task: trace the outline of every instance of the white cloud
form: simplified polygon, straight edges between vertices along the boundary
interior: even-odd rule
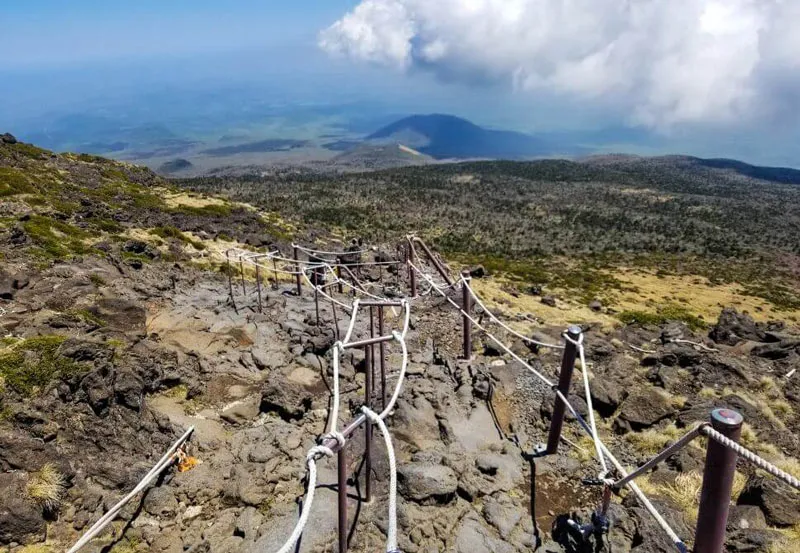
[[[504,82],[522,91],[549,91],[623,111],[631,122],[662,128],[683,123],[734,122],[799,111],[800,97],[800,0],[364,0],[353,10],[320,34],[320,46],[329,52],[406,69],[421,67],[453,80]]]

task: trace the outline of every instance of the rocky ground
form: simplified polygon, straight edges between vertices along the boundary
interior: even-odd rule
[[[38,212],[18,194],[0,238],[3,266],[0,275],[0,383],[0,548],[15,553],[63,551],[134,485],[187,427],[196,427],[187,451],[201,462],[184,473],[171,469],[84,551],[99,552],[275,552],[293,530],[304,494],[305,452],[325,430],[330,402],[330,349],[336,338],[330,305],[323,302],[319,326],[311,293],[297,297],[288,283],[264,287],[264,312],[258,311],[252,282],[229,303],[227,278],[211,266],[211,254],[179,237],[110,240],[111,247],[45,258],[30,253],[39,244],[24,223],[33,215],[47,216],[84,229],[78,210],[59,220],[56,211]],[[569,421],[559,455],[533,459],[529,453],[546,438],[553,397],[529,372],[476,333],[474,360],[459,360],[460,318],[444,300],[431,296],[414,303],[408,343],[412,361],[400,400],[388,423],[398,455],[400,548],[406,552],[456,552],[581,551],[574,542],[550,533],[553,522],[574,512],[585,520],[597,503],[601,489],[581,482],[598,474],[591,443]],[[584,321],[592,396],[602,437],[624,464],[635,467],[721,405],[738,409],[748,421],[742,441],[786,470],[798,474],[800,375],[787,376],[800,366],[800,335],[780,323],[756,324],[748,316],[726,309],[710,333],[696,334],[677,322],[656,326],[631,325],[608,331]],[[741,463],[729,525],[729,552],[789,551],[799,543],[800,495]],[[364,502],[363,434],[358,432],[347,446],[352,550],[382,550],[387,524],[388,464],[379,439],[373,450],[373,501]],[[693,538],[704,443],[697,441],[642,480],[642,486],[681,537]],[[610,533],[595,545],[609,551],[666,552],[675,549],[636,499],[625,491],[612,501]],[[299,551],[335,551],[336,529],[336,464],[323,459],[316,499]],[[342,421],[347,421],[363,402],[364,353],[349,351],[342,362]],[[551,377],[557,374],[560,352],[534,349],[493,328],[512,349]],[[181,232],[211,236],[224,232],[218,220],[161,210]],[[396,381],[400,350],[393,344],[386,349],[390,388]],[[582,414],[588,409],[577,377],[570,398]],[[557,341],[561,329],[540,325],[535,336]],[[133,213],[120,225],[146,224]],[[357,338],[368,332],[363,318],[356,327]],[[339,333],[349,321],[338,310]],[[395,329],[400,322],[390,315],[386,326]],[[238,237],[246,238],[248,226],[242,222]]]

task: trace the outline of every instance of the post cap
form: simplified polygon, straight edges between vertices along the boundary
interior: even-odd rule
[[[715,427],[736,428],[741,426],[743,422],[743,418],[741,414],[736,411],[729,409],[724,408],[713,410],[711,414],[711,421],[713,426]]]
[[[567,333],[574,339],[576,339],[581,335],[582,331],[581,327],[577,325],[572,325],[567,329]]]

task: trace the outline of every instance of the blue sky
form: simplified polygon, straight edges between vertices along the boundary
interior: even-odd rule
[[[290,44],[314,45],[317,32],[333,22],[357,3],[349,0],[140,0],[123,2],[110,0],[22,0],[3,1],[0,7],[0,30],[5,44],[13,47],[0,49],[0,68],[17,68],[58,67],[119,59],[125,60],[242,50],[268,49]]]

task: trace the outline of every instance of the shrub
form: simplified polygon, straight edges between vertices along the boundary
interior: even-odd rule
[[[37,394],[56,377],[78,374],[84,371],[85,367],[59,354],[59,350],[65,338],[61,336],[45,335],[14,342],[7,344],[6,350],[0,353],[0,375],[8,386],[24,396],[31,396]]]
[[[27,492],[29,497],[39,504],[47,511],[52,512],[57,510],[60,505],[66,486],[66,478],[53,464],[47,463],[39,471],[31,474],[27,484]]]

